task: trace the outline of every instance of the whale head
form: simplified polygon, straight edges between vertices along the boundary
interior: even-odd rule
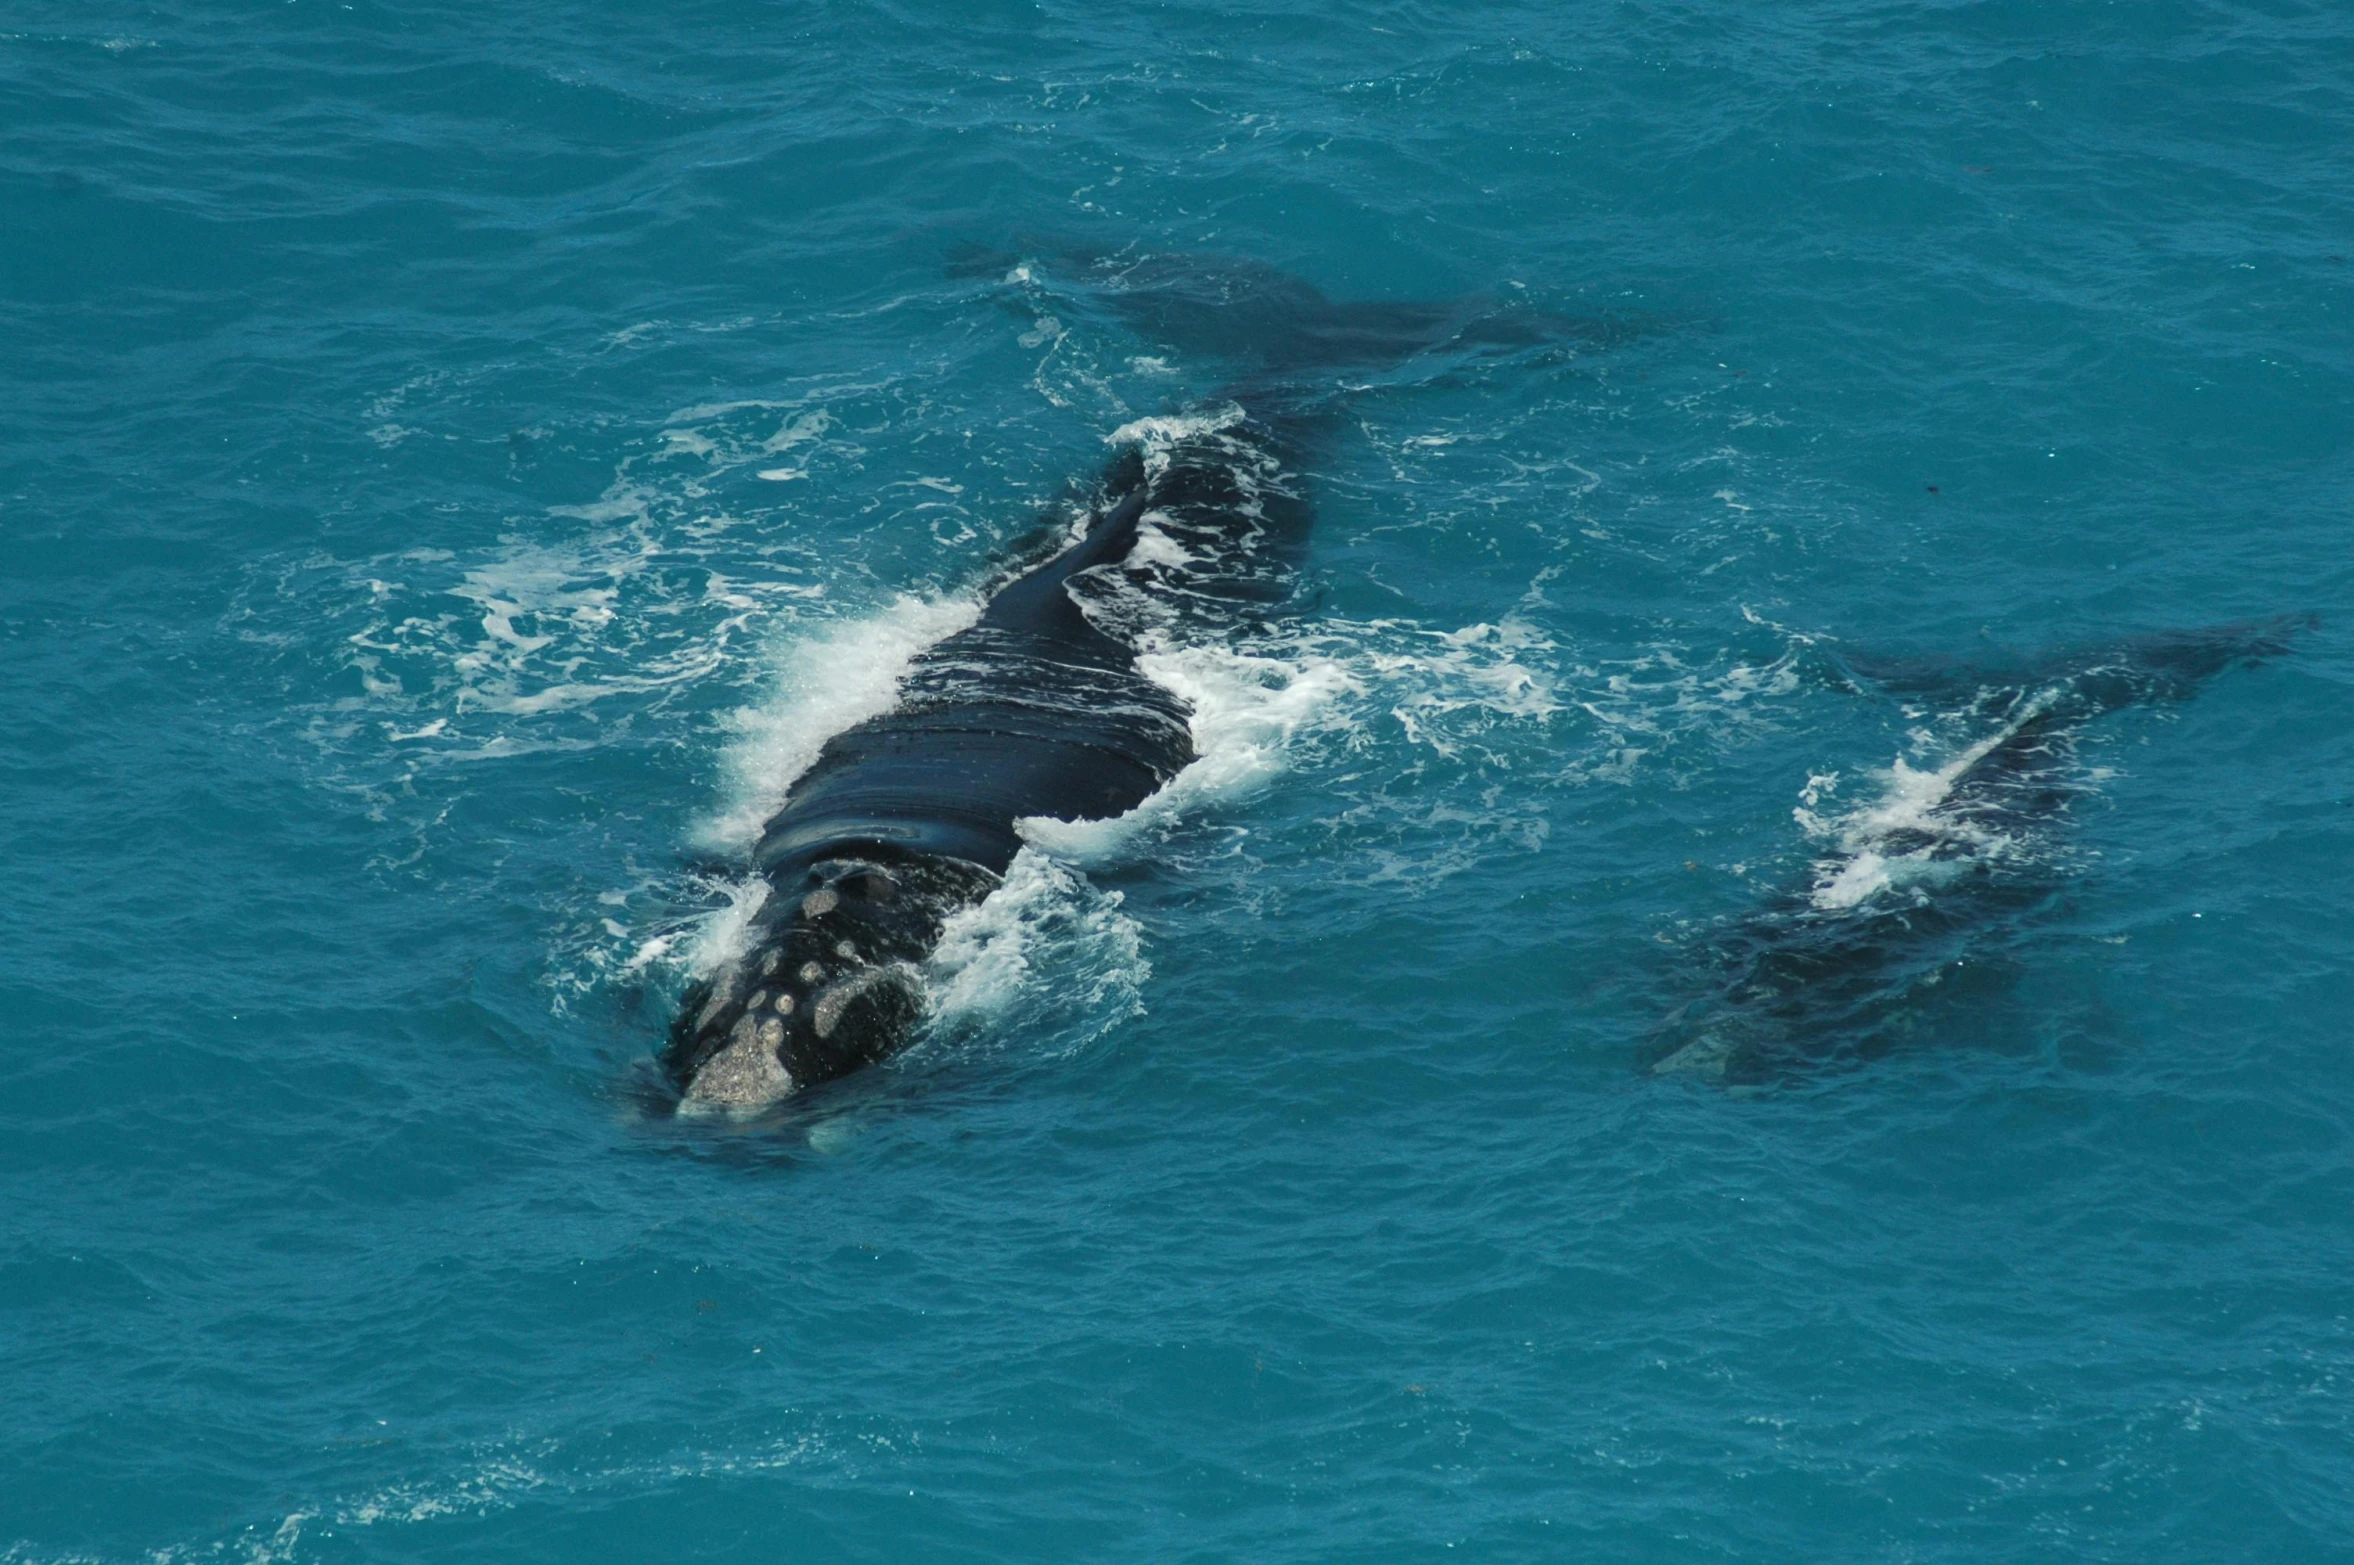
[[[665,1050],[664,1064],[682,1091],[682,1113],[752,1113],[809,1086],[876,1062],[903,1047],[925,1012],[918,964],[936,942],[945,914],[984,890],[985,871],[953,861],[834,856],[772,870],[770,898],[743,942],[743,951],[689,989]]]

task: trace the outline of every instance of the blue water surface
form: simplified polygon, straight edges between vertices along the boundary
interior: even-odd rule
[[[2354,1561],[2354,555],[2354,12],[2291,0],[1160,5],[18,2],[0,24],[0,1357],[0,1560],[1794,1560]],[[676,1119],[652,1060],[676,997],[737,906],[745,835],[822,737],[888,700],[892,676],[1137,420],[1200,409],[1226,366],[1133,332],[1053,263],[1083,252],[1254,260],[1349,299],[1484,296],[1607,326],[1577,340],[1366,369],[1301,479],[1320,516],[1302,603],[1249,645],[1183,650],[1208,768],[1123,831],[1047,836],[939,961],[933,1031],[903,1060],[746,1122]],[[1851,655],[2016,652],[2310,610],[2293,653],[2090,725],[2044,903],[1890,1002],[1876,1043],[1749,1093],[1640,1068],[1723,939],[1950,755],[1951,715],[1833,678]]]

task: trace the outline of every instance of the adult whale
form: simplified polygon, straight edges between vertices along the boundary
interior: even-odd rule
[[[662,1057],[687,1106],[751,1109],[884,1058],[903,1044],[923,1011],[917,965],[938,945],[947,918],[989,894],[1020,849],[1023,818],[1104,819],[1132,810],[1194,759],[1186,703],[1140,671],[1136,654],[1156,634],[1223,634],[1287,599],[1312,518],[1295,476],[1301,452],[1332,426],[1335,373],[1451,346],[1472,354],[1568,336],[1610,338],[1616,329],[1486,303],[1336,302],[1268,267],[1189,258],[1115,258],[1085,262],[1080,299],[1161,343],[1213,352],[1242,374],[1188,418],[1156,421],[1163,437],[1113,463],[1061,551],[999,587],[972,625],[916,659],[895,709],[832,737],[768,823],[752,860],[768,891],[738,953],[688,988]]]
[[[2292,616],[2145,635],[2005,667],[1851,660],[1842,682],[1937,706],[1969,737],[1941,766],[1923,772],[1899,765],[1888,799],[1851,819],[1804,884],[1779,894],[1714,942],[1707,955],[1715,977],[1704,997],[1683,1008],[1643,1053],[1649,1070],[1753,1089],[1813,1068],[1850,1064],[1883,1052],[1907,1031],[1908,1000],[1984,948],[2004,926],[2031,922],[2059,890],[2057,833],[2084,787],[2075,753],[2086,725],[2131,705],[2185,701],[2224,670],[2281,656],[2314,617]]]

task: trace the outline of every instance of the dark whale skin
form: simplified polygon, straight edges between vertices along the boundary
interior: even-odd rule
[[[1138,670],[1136,637],[1092,620],[1075,595],[1090,574],[1121,576],[1196,623],[1231,622],[1285,596],[1308,514],[1281,484],[1278,428],[1229,410],[1203,433],[1175,443],[1150,467],[1134,454],[1114,466],[1075,543],[992,594],[975,624],[931,647],[913,664],[895,708],[832,737],[768,823],[752,859],[769,890],[737,957],[688,989],[661,1060],[688,1104],[751,1108],[876,1062],[902,1047],[922,1013],[917,967],[937,946],[947,919],[992,891],[1023,844],[1015,823],[1025,818],[1104,820],[1135,808],[1194,759],[1186,702]],[[1187,565],[1134,567],[1127,563],[1145,518],[1182,548]]]

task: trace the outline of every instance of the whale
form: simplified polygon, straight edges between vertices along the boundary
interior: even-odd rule
[[[1133,810],[1195,759],[1187,703],[1138,669],[1142,625],[1087,611],[1088,587],[1140,589],[1163,601],[1190,594],[1195,610],[1281,594],[1306,510],[1282,485],[1277,430],[1234,409],[1146,460],[1137,452],[1107,472],[1067,546],[992,592],[975,623],[924,650],[905,676],[896,707],[831,737],[764,827],[751,861],[768,890],[737,955],[688,989],[663,1060],[688,1105],[756,1108],[896,1053],[923,1013],[920,967],[952,915],[989,895],[1021,849],[1023,819],[1102,820]]]
[[[1704,993],[1676,1010],[1638,1053],[1644,1070],[1748,1090],[1869,1061],[1901,1041],[1920,993],[1985,951],[2004,931],[2032,927],[2065,890],[2065,824],[2088,787],[2078,748],[2091,724],[2129,707],[2187,701],[2221,673],[2283,656],[2316,618],[2297,615],[2145,634],[2037,657],[1984,663],[1923,658],[1834,658],[1833,682],[1938,712],[1962,740],[1936,765],[1918,771],[1898,761],[1887,799],[1847,820],[1802,882],[1786,886],[1703,948]]]
[[[830,737],[766,824],[749,863],[765,892],[736,950],[686,988],[660,1057],[684,1110],[752,1111],[887,1058],[907,1044],[925,1013],[921,969],[952,916],[989,896],[1021,850],[1023,820],[1100,821],[1134,810],[1195,759],[1187,702],[1143,673],[1137,655],[1156,635],[1225,635],[1278,613],[1293,594],[1312,515],[1298,473],[1306,453],[1335,428],[1336,375],[1437,350],[1482,354],[1600,329],[1484,301],[1338,303],[1268,267],[1231,261],[1122,255],[1081,259],[1075,300],[1155,343],[1209,353],[1233,376],[1218,393],[1153,423],[1158,438],[1129,444],[1089,487],[1048,558],[1010,569],[971,624],[916,657],[892,709]],[[990,255],[981,261],[1028,281],[1030,264]]]

